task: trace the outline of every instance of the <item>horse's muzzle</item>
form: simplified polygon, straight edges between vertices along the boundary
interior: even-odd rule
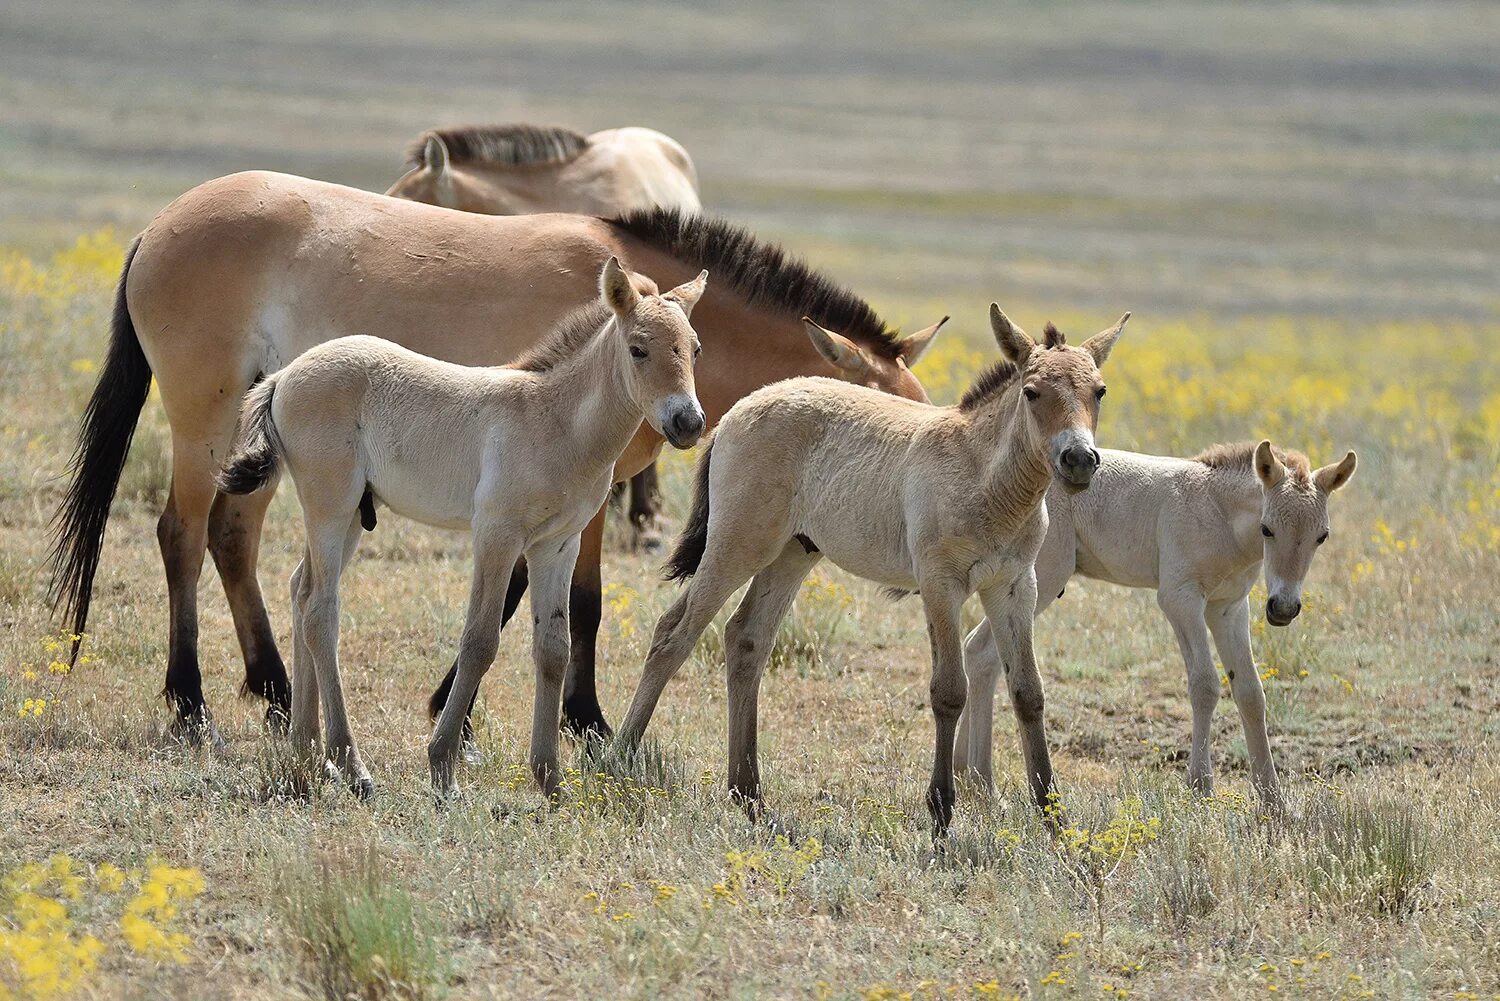
[[[1093,476],[1100,464],[1100,454],[1091,447],[1079,443],[1071,444],[1057,456],[1056,469],[1059,480],[1070,490],[1075,492],[1085,490],[1090,484]]]
[[[1272,597],[1266,601],[1266,619],[1269,624],[1279,627],[1287,626],[1295,619],[1300,612],[1302,606],[1299,600],[1293,599],[1288,601]]]
[[[673,411],[667,419],[662,422],[662,434],[674,448],[681,449],[689,448],[696,444],[705,429],[705,418],[703,412],[696,406],[684,406]]]

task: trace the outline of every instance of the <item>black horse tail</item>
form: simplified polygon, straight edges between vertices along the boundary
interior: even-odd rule
[[[49,596],[54,613],[61,607],[63,617],[70,620],[71,634],[80,638],[86,627],[94,581],[111,506],[152,380],[152,371],[140,345],[126,301],[127,278],[140,242],[139,236],[128,249],[116,291],[109,346],[103,368],[81,420],[78,441],[69,465],[72,480],[51,525],[54,541],[48,560],[51,570]],[[70,660],[76,660],[81,639],[73,639]]]
[[[238,437],[234,450],[216,478],[219,489],[228,494],[238,495],[252,493],[274,482],[279,472],[283,454],[283,444],[274,423],[271,411],[277,376],[273,374],[256,385],[247,393],[242,406]]]
[[[709,519],[709,475],[712,451],[714,442],[711,438],[698,462],[691,510],[687,521],[664,568],[664,580],[684,580],[697,572],[706,549]]]

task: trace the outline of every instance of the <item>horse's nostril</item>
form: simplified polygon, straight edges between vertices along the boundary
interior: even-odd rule
[[[701,415],[693,411],[680,411],[672,418],[672,430],[679,440],[697,436],[703,429],[704,421]]]

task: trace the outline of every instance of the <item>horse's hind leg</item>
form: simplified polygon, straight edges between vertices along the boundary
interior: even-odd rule
[[[653,462],[629,480],[629,519],[634,533],[633,547],[648,554],[656,554],[662,547],[661,520],[659,516],[660,498],[657,465]]]
[[[725,630],[726,681],[728,698],[728,781],[730,792],[753,805],[761,800],[761,786],[758,765],[758,690],[775,640],[777,628],[792,603],[804,579],[821,557],[815,550],[809,554],[801,543],[793,540],[770,566],[756,574]]]
[[[210,513],[208,544],[226,593],[246,668],[246,674],[242,692],[260,695],[268,701],[266,720],[275,730],[284,727],[290,705],[290,688],[285,667],[277,647],[257,576],[258,549],[266,511],[274,495],[274,487],[268,487],[251,494],[242,496],[219,494]]]
[[[319,698],[323,707],[326,753],[343,774],[351,789],[363,800],[373,794],[374,784],[360,757],[351,732],[344,700],[337,653],[339,630],[339,595],[341,575],[358,543],[361,527],[357,515],[353,515],[342,526],[339,519],[316,526],[308,524],[308,557],[302,570],[309,575],[308,592],[301,611],[301,630],[315,666]]]
[[[626,717],[617,734],[617,741],[627,748],[638,746],[666,685],[690,655],[696,642],[723,604],[735,590],[770,561],[769,557],[750,564],[740,560],[728,560],[710,549],[689,585],[663,615],[656,625],[646,663]]]
[[[157,535],[167,581],[169,605],[169,651],[164,693],[176,713],[171,731],[193,742],[206,733],[215,744],[221,742],[204,701],[198,655],[198,624],[197,591],[207,543],[209,518],[216,493],[214,477],[218,461],[228,452],[228,437],[208,444],[174,433],[172,485],[166,506],[158,522]]]

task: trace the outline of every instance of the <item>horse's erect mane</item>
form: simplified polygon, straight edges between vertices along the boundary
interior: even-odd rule
[[[722,219],[665,208],[632,211],[608,222],[615,228],[697,269],[707,269],[711,275],[709,288],[728,287],[753,305],[763,305],[797,317],[807,316],[820,325],[849,338],[881,358],[894,359],[899,351],[899,333],[890,330],[869,304],[777,245],[761,242],[747,230]]]
[[[597,299],[571,311],[562,318],[551,331],[528,350],[504,367],[516,370],[539,373],[549,371],[576,354],[605,324],[612,316],[612,310],[603,302]]]
[[[434,136],[442,140],[452,163],[484,163],[505,166],[537,165],[563,163],[573,160],[588,148],[590,142],[586,136],[566,128],[523,124],[510,124],[494,126],[468,126],[433,129],[423,132],[407,147],[408,166],[419,166],[424,162],[423,151],[428,138]]]
[[[1019,373],[1019,369],[1009,360],[1001,360],[984,369],[964,393],[958,405],[962,412],[971,412],[1000,393],[1014,381]]]
[[[1193,456],[1193,460],[1215,469],[1252,471],[1254,455],[1259,442],[1248,441],[1229,444],[1216,444]],[[1312,484],[1310,460],[1301,452],[1283,449],[1273,445],[1272,450],[1276,458],[1285,465],[1290,475],[1299,483]]]

